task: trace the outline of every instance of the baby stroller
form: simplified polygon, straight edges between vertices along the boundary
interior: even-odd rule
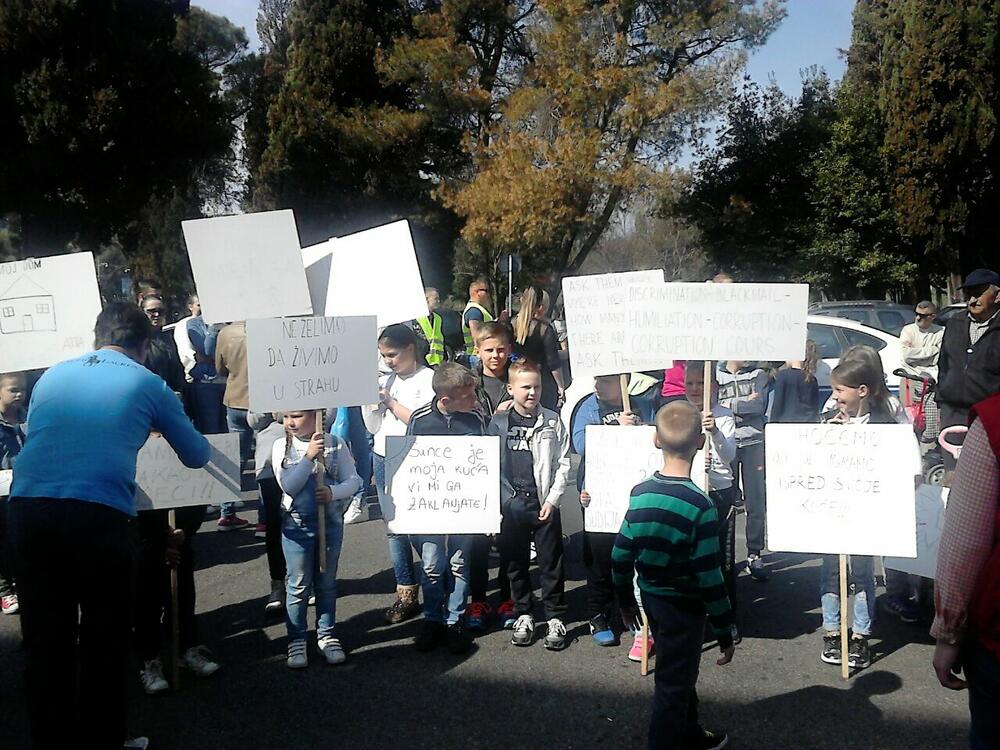
[[[937,406],[933,399],[937,381],[928,375],[917,375],[900,368],[894,370],[893,374],[912,383],[913,402],[905,408],[919,442],[931,445],[922,455],[922,469],[925,482],[930,485],[941,486],[945,478],[945,469],[942,449],[938,441],[939,434],[938,413]]]

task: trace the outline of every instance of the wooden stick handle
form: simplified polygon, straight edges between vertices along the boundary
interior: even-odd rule
[[[318,528],[317,537],[318,543],[319,571],[322,573],[326,572],[326,535],[325,531],[326,521],[326,504],[321,503],[317,505]],[[315,474],[317,483],[324,481],[325,477],[325,456],[322,452],[315,462]],[[324,418],[325,414],[323,410],[316,410],[316,432],[324,433]]]
[[[848,605],[848,580],[847,576],[848,556],[841,553],[839,557],[840,611],[841,627],[840,625],[842,667],[841,671],[843,679],[850,679],[848,627],[847,621]]]
[[[172,685],[174,690],[179,689],[180,679],[179,609],[179,596],[178,592],[179,582],[177,565],[170,567],[171,609],[171,657]],[[170,509],[168,515],[168,523],[172,531],[176,529],[176,515],[174,509]]]
[[[712,395],[711,391],[713,362],[709,360],[704,361],[703,378],[703,404],[702,415],[705,417],[712,415]],[[706,478],[706,484],[705,491],[708,492],[708,475],[711,465],[711,458],[712,446],[710,436],[707,436],[704,447]]]
[[[643,645],[642,650],[640,672],[641,676],[647,676],[649,672],[649,645],[648,641],[649,637],[649,624],[644,612],[640,607],[639,614],[641,621],[641,629],[640,631]]]
[[[631,412],[630,396],[628,391],[629,379],[628,374],[620,374],[620,386],[622,399],[623,409],[626,412]]]

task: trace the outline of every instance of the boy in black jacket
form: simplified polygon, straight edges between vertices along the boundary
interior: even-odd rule
[[[469,584],[467,568],[470,551],[477,537],[473,535],[436,535],[411,536],[423,564],[422,586],[424,597],[424,619],[421,631],[414,640],[417,651],[429,651],[446,639],[451,653],[460,654],[468,650],[470,642],[462,624]],[[486,423],[480,411],[476,393],[476,378],[469,370],[455,363],[440,364],[434,374],[432,384],[435,396],[430,404],[413,411],[407,429],[407,435],[453,435],[486,436]]]

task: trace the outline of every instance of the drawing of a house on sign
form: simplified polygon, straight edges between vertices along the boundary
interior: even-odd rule
[[[0,334],[28,333],[38,331],[57,331],[54,297],[29,278],[21,277],[10,286],[0,297]]]

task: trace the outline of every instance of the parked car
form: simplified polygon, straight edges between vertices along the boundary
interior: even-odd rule
[[[944,325],[951,318],[964,313],[967,311],[967,307],[966,303],[953,303],[939,310],[938,314],[935,318],[934,322],[939,325]]]
[[[809,314],[850,319],[870,327],[898,336],[904,326],[914,321],[913,306],[883,301],[866,301],[844,301],[816,303],[809,308]]]
[[[855,345],[868,345],[879,353],[886,376],[889,390],[898,397],[900,378],[893,372],[903,365],[899,336],[849,320],[823,315],[809,315],[807,319],[807,336],[816,343],[821,360],[817,369],[820,406],[831,396],[830,374],[837,365],[844,350]],[[566,392],[566,402],[562,408],[561,415],[568,428],[572,426],[572,420],[581,402],[593,392],[594,382],[592,377],[575,377]],[[645,394],[633,394],[640,398]]]

